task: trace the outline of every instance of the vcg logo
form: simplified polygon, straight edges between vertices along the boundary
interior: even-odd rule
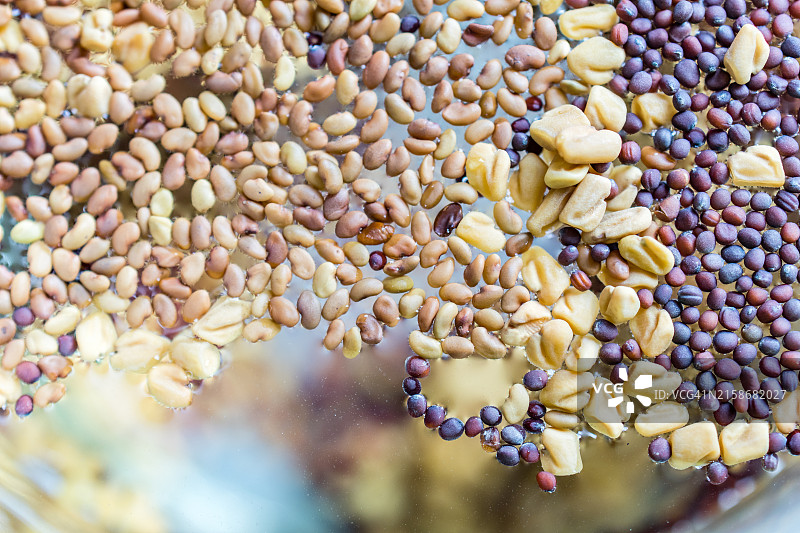
[[[592,386],[596,393],[602,391],[609,396],[608,405],[610,407],[615,408],[623,402],[624,396],[624,385],[628,380],[628,374],[627,369],[623,368],[619,370],[619,378],[623,381],[615,384],[608,382],[600,384],[594,383]],[[652,375],[644,374],[637,377],[633,384],[634,390],[645,390],[652,387]],[[652,402],[650,398],[644,395],[636,394],[636,399],[645,407],[650,406]],[[626,401],[625,411],[631,415],[634,411],[634,403],[631,401]]]

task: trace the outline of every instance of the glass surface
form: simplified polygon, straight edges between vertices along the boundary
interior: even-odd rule
[[[167,412],[145,396],[140,378],[77,365],[68,396],[57,406],[22,421],[8,420],[0,433],[0,502],[2,531],[272,532],[361,531],[493,531],[531,528],[555,531],[753,531],[774,520],[776,531],[785,531],[797,508],[790,503],[798,485],[796,466],[774,475],[761,475],[759,463],[733,469],[730,481],[718,488],[706,483],[703,470],[676,471],[648,460],[645,440],[630,430],[618,441],[583,438],[584,472],[562,479],[555,494],[542,493],[534,480],[538,466],[503,467],[472,438],[446,443],[421,423],[406,416],[400,387],[405,335],[398,329],[383,348],[366,351],[353,361],[315,348],[315,333],[263,345],[236,344],[236,358],[220,376],[206,383],[190,410]],[[433,401],[460,401],[480,383],[488,391],[486,401],[502,393],[501,379],[514,362],[467,360],[439,363],[426,384]],[[752,524],[755,529],[740,529],[737,524]]]

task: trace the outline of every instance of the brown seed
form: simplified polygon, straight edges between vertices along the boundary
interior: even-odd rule
[[[417,317],[419,329],[422,333],[429,331],[438,312],[440,306],[438,298],[434,297],[427,297],[420,308]]]
[[[592,284],[591,280],[587,274],[581,270],[575,270],[570,276],[570,280],[573,286],[580,291],[586,291],[590,289]]]
[[[310,290],[303,290],[297,300],[297,309],[301,317],[301,325],[306,329],[312,330],[318,326],[321,320],[321,306],[315,295]]]
[[[471,23],[467,27],[462,36],[463,41],[469,46],[477,46],[491,38],[495,31],[492,25],[485,24]]]
[[[451,58],[448,71],[448,75],[451,79],[456,80],[463,78],[469,75],[471,69],[474,65],[475,62],[473,56],[469,54],[457,54]]]
[[[359,232],[369,224],[369,219],[362,211],[350,211],[343,216],[337,221],[335,231],[336,236],[340,238],[352,238],[359,234]]]
[[[545,54],[538,48],[532,45],[515,45],[508,50],[505,55],[505,62],[513,69],[519,71],[524,71],[532,69],[537,69],[543,66],[545,62]]]
[[[396,326],[399,322],[400,315],[399,313],[399,309],[395,301],[387,295],[380,295],[373,304],[373,313],[378,320],[390,327]]]
[[[394,233],[394,227],[390,225],[379,222],[372,222],[362,229],[361,230],[358,235],[358,242],[367,245],[373,245],[382,244],[389,240]]]
[[[269,304],[269,313],[271,318],[277,323],[287,327],[293,327],[300,321],[300,316],[297,310],[288,299],[278,296],[270,299]]]
[[[371,345],[375,345],[379,343],[383,340],[383,330],[381,325],[373,315],[364,313],[357,317],[356,324],[360,331],[362,340],[366,343]]]
[[[613,277],[619,280],[626,280],[630,275],[630,269],[628,264],[622,257],[618,251],[615,250],[611,252],[606,260],[606,266]]]

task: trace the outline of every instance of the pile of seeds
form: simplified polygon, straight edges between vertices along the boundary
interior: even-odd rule
[[[411,416],[420,416],[445,439],[480,436],[481,444],[505,465],[541,461],[546,471],[538,477],[543,490],[553,490],[555,480],[544,474],[572,475],[582,468],[577,435],[589,430],[617,439],[629,418],[628,396],[637,396],[647,408],[632,424],[645,437],[659,436],[649,446],[652,459],[679,468],[709,464],[708,477],[713,484],[725,482],[728,466],[761,457],[765,470],[777,469],[779,450],[800,454],[797,362],[800,337],[791,327],[800,317],[800,302],[794,293],[798,280],[797,215],[800,186],[797,135],[798,62],[788,3],[751,10],[744,2],[726,2],[724,7],[685,2],[622,2],[615,5],[616,21],[610,6],[575,7],[559,18],[559,29],[568,36],[567,15],[592,10],[596,20],[611,18],[610,40],[623,48],[626,60],[604,88],[597,86],[559,110],[562,115],[606,116],[598,126],[623,133],[617,166],[590,165],[589,173],[562,183],[547,180],[566,148],[536,135],[550,113],[530,126],[545,166],[546,200],[563,188],[578,184],[570,199],[589,181],[591,190],[603,189],[595,174],[604,174],[616,182],[605,193],[607,214],[586,228],[565,217],[566,198],[553,209],[559,214],[537,225],[537,206],[526,227],[537,238],[556,220],[567,226],[557,233],[563,247],[557,261],[571,270],[571,288],[555,287],[556,295],[537,294],[538,304],[556,304],[550,309],[537,309],[538,325],[522,320],[497,321],[501,343],[492,356],[503,357],[509,347],[522,346],[535,368],[513,387],[502,407],[487,406],[464,422],[448,416],[443,406],[428,405],[419,381],[431,368],[420,358],[408,359],[405,384]],[[629,229],[643,239],[601,231],[609,217],[630,207],[647,209],[642,228]],[[432,332],[452,358],[461,355],[448,348],[467,344],[436,331]],[[653,385],[643,392],[635,389],[636,378],[650,374]],[[514,343],[515,325],[524,324],[533,332]],[[633,338],[619,340],[619,326],[627,323]],[[552,288],[524,278],[527,289]],[[582,324],[574,319],[583,312],[593,317]],[[456,317],[456,335],[465,336]],[[586,212],[600,203],[586,202]],[[587,326],[600,310],[602,318]],[[641,273],[659,276],[640,280]],[[430,354],[417,348],[422,359]]]
[[[326,329],[323,345],[352,359],[404,319],[416,319],[405,383],[409,412],[446,439],[475,435],[505,465],[541,461],[540,486],[554,491],[555,477],[581,471],[580,436],[591,430],[616,439],[629,424],[653,441],[650,456],[678,468],[708,464],[711,481],[721,482],[732,464],[760,457],[774,470],[778,448],[800,453],[799,337],[790,328],[799,317],[797,208],[800,185],[795,97],[800,95],[800,39],[791,36],[793,5],[643,0],[591,5],[587,1],[433,0],[328,0],[92,1],[23,0],[0,6],[0,181],[12,227],[2,242],[6,266],[0,273],[0,395],[21,416],[60,400],[72,364],[106,361],[115,369],[146,374],[149,394],[169,408],[188,407],[198,384],[221,370],[221,349],[241,337],[251,342],[270,340],[284,328]],[[463,422],[420,394],[432,358],[502,358],[523,350],[533,369],[510,387],[508,401]],[[631,420],[632,398],[651,407]],[[639,391],[640,377],[649,376],[653,386]]]

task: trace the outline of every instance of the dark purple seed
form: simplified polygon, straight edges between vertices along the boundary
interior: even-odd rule
[[[526,442],[521,445],[519,449],[519,453],[521,458],[527,463],[535,463],[539,461],[540,457],[540,453],[536,444],[530,442]]]
[[[682,345],[687,343],[690,339],[692,331],[690,327],[680,322],[675,322],[674,327],[673,342],[678,345]]]
[[[34,363],[30,361],[20,361],[15,368],[15,372],[20,381],[29,384],[35,383],[41,377],[42,373],[38,366]]]
[[[784,41],[781,46],[781,50],[784,55],[792,58],[796,58],[800,57],[800,40],[796,37],[789,35]]]
[[[736,411],[733,405],[729,402],[723,402],[725,403],[720,403],[718,409],[714,413],[714,417],[716,422],[722,426],[728,425],[734,421],[736,417]]]
[[[507,445],[502,445],[499,449],[496,454],[496,458],[502,465],[507,466],[515,466],[519,463],[520,459],[520,455],[518,450],[515,446]]]
[[[527,412],[529,417],[534,418],[542,418],[547,410],[545,406],[540,402],[536,400],[532,400],[529,404]]]
[[[592,331],[595,337],[602,342],[612,342],[618,335],[618,328],[612,323],[604,319],[599,319],[594,322]]]
[[[671,370],[671,362],[669,357],[665,354],[660,354],[654,358],[653,362],[661,366],[667,370]],[[623,364],[615,366],[612,372],[621,367],[624,366],[627,368],[627,366]]]
[[[741,373],[740,377],[740,381],[744,389],[753,392],[759,390],[760,384],[757,374],[755,370],[749,367],[743,367]]]
[[[789,370],[784,370],[781,374],[779,379],[781,386],[784,390],[788,392],[792,392],[797,389],[800,384],[800,380],[797,373],[793,371]]]
[[[710,483],[714,485],[719,485],[725,482],[728,478],[728,470],[726,466],[722,463],[718,461],[714,461],[708,465],[707,470],[707,478]]]
[[[308,66],[312,69],[319,69],[323,67],[326,61],[327,50],[322,46],[319,45],[309,46],[307,57]]]
[[[688,368],[691,363],[692,363],[693,357],[692,351],[685,345],[677,345],[672,351],[670,355],[670,359],[673,366],[678,369],[683,369]]]
[[[689,346],[694,350],[700,352],[704,351],[711,347],[712,343],[712,339],[710,335],[706,332],[698,331],[694,331],[690,337]]]
[[[403,380],[402,387],[405,394],[412,396],[421,392],[422,389],[420,381],[415,378],[408,377]]]
[[[467,437],[472,438],[478,435],[483,431],[484,427],[482,422],[480,418],[474,416],[469,418],[468,418],[464,425],[464,433]]]
[[[695,307],[688,307],[683,309],[680,313],[680,318],[683,323],[688,324],[695,324],[699,321],[700,317],[700,311]]]
[[[800,431],[794,430],[787,436],[786,447],[790,454],[795,455],[800,455]]]
[[[786,224],[788,220],[786,211],[777,206],[773,206],[768,208],[765,214],[766,223],[773,228],[782,228]]]
[[[626,121],[623,127],[623,131],[629,134],[634,134],[641,130],[643,126],[641,119],[633,113],[628,113],[626,116]]]
[[[591,247],[590,256],[596,261],[601,262],[605,260],[609,255],[611,250],[609,246],[601,243],[602,244],[597,244]]]
[[[628,366],[623,363],[616,363],[612,368],[609,379],[612,383],[617,384],[625,383],[625,379],[622,377],[627,377],[628,373]]]
[[[768,273],[776,272],[781,266],[781,260],[779,255],[774,253],[766,255],[765,260],[764,268]]]
[[[629,91],[636,95],[640,95],[646,93],[651,89],[652,83],[652,79],[649,73],[641,71],[633,75],[628,86]]]
[[[648,454],[653,461],[657,463],[663,463],[670,459],[671,455],[671,447],[669,441],[663,437],[659,437],[653,440],[652,440],[648,447]]]
[[[796,195],[784,190],[780,190],[776,195],[774,199],[775,205],[787,212],[795,212],[800,206],[800,201]]]
[[[19,417],[23,417],[29,415],[32,411],[34,406],[33,402],[33,398],[29,395],[21,395],[17,400],[15,404],[15,412]]]
[[[745,305],[739,313],[739,319],[746,324],[750,324],[756,317],[756,308],[751,305]]]
[[[703,300],[703,295],[701,290],[697,287],[689,285],[679,287],[677,298],[681,304],[691,306],[696,306],[701,304]]]
[[[512,161],[512,167],[518,165],[519,156],[520,155],[516,152],[526,150],[528,145],[529,139],[528,135],[524,133],[515,133],[512,137],[511,145],[511,149],[506,150],[509,156]],[[516,164],[514,161],[514,156],[512,154],[516,154]]]
[[[511,148],[507,148],[505,151],[508,153],[510,161],[511,168],[515,168],[518,165],[521,158],[517,151]],[[527,141],[526,143],[527,146]],[[526,139],[527,140],[527,136]]]
[[[778,377],[782,369],[780,362],[777,358],[773,357],[763,357],[759,362],[759,369],[765,376],[772,377]]]
[[[704,292],[709,292],[715,288],[717,284],[717,281],[715,276],[709,272],[700,272],[694,277],[698,287]]]
[[[480,417],[484,424],[491,426],[495,426],[499,424],[502,420],[502,414],[498,408],[494,406],[486,406],[481,409],[480,413]]]
[[[696,399],[698,395],[698,391],[696,386],[690,381],[684,381],[678,386],[674,392],[674,396],[676,401],[683,404],[689,403]]]
[[[58,350],[61,355],[65,356],[69,356],[73,354],[77,349],[77,343],[75,337],[72,335],[66,334],[58,337]]]
[[[417,395],[410,396],[407,401],[407,408],[409,413],[411,417],[417,418],[423,416],[426,412],[427,406],[427,402],[426,397],[420,394],[415,394]]]
[[[779,459],[777,454],[771,453],[767,453],[762,459],[762,467],[764,471],[769,472],[773,472],[778,469],[779,463]]]
[[[732,400],[731,403],[737,413],[744,413],[748,412],[749,404],[749,400],[743,395],[735,395]]]
[[[36,317],[30,308],[26,307],[19,307],[14,310],[12,314],[12,318],[16,325],[20,327],[25,327],[30,325],[34,322]]]
[[[536,369],[528,372],[524,375],[523,383],[527,389],[534,391],[538,391],[543,389],[547,383],[548,379],[548,376],[546,372],[540,369]]]
[[[416,32],[420,25],[420,21],[416,16],[412,15],[407,15],[401,19],[400,28],[401,32],[408,33],[412,33]]]
[[[719,359],[713,369],[716,375],[722,379],[729,380],[734,380],[738,378],[741,372],[741,368],[734,360],[727,358]]]
[[[721,405],[720,401],[715,395],[707,394],[703,394],[698,401],[698,407],[703,411],[707,412],[716,413],[720,409]]]
[[[800,300],[795,299],[793,298],[786,302],[783,307],[782,315],[786,318],[791,322],[796,322],[794,321],[800,320]]]
[[[446,416],[446,411],[443,406],[435,405],[431,405],[426,410],[424,414],[424,425],[430,429],[438,428],[444,421]]]
[[[670,318],[674,319],[680,317],[682,312],[682,307],[680,303],[675,300],[671,300],[664,305],[664,310],[669,314]]]
[[[742,292],[742,293],[750,291],[754,287],[754,283],[752,277],[743,275],[743,276],[736,280],[735,287],[736,292]]]
[[[716,379],[711,371],[706,370],[699,373],[695,378],[695,384],[700,391],[709,391],[713,389],[716,384]],[[713,357],[712,362],[713,364]]]
[[[769,442],[768,453],[776,453],[785,449],[787,444],[787,437],[781,433],[775,432],[771,432],[769,435]]]
[[[792,351],[800,350],[800,331],[789,331],[785,336],[783,340],[784,347]]]
[[[747,411],[751,417],[759,419],[766,419],[770,414],[770,408],[767,402],[764,398],[758,397],[754,397],[749,400]]]
[[[791,332],[791,322],[784,318],[780,317],[773,321],[770,325],[770,335],[774,337],[784,337],[786,334]]]
[[[691,149],[691,145],[689,141],[685,139],[675,139],[670,146],[669,151],[671,156],[676,159],[681,160],[686,158],[689,154]]]
[[[565,226],[559,230],[558,237],[561,244],[565,246],[576,245],[581,242],[581,233],[577,229],[567,226]]]
[[[428,360],[415,356],[407,358],[405,368],[408,375],[414,378],[419,378],[426,377],[430,372],[430,364]]]
[[[653,202],[653,198],[652,194],[646,191],[639,191],[636,196],[634,202],[637,207],[650,207]]]
[[[714,389],[716,395],[717,395],[721,402],[727,402],[732,399],[736,389],[732,383],[726,381],[718,382]]]
[[[450,441],[459,438],[464,432],[464,424],[459,418],[448,418],[439,426],[438,431],[440,436],[443,440]]]
[[[501,431],[501,439],[507,443],[516,446],[521,445],[525,438],[525,431],[521,426],[514,424],[504,427]]]
[[[515,132],[527,133],[530,128],[530,122],[524,118],[520,118],[515,120],[511,123],[512,129]]]
[[[723,331],[725,330],[716,332],[713,338],[713,344],[716,350],[720,353],[729,353],[733,351],[738,344],[738,335],[730,331]]]
[[[546,424],[542,419],[526,418],[522,424],[523,428],[528,432],[534,434],[540,434],[545,428]]]
[[[745,257],[746,252],[745,252],[744,248],[738,245],[729,245],[724,247],[721,251],[721,257],[728,263],[737,263],[742,261]]]
[[[383,269],[386,263],[386,256],[382,252],[378,251],[373,251],[369,257],[369,265],[373,270],[378,271]]]

